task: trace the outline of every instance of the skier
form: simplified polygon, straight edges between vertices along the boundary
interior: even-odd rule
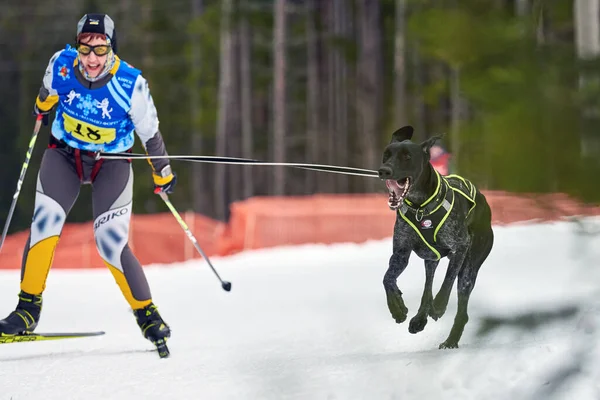
[[[158,128],[159,122],[156,109],[146,81],[139,71],[118,57],[114,21],[106,14],[85,14],[77,25],[76,47],[67,46],[51,57],[43,79],[43,84],[35,101],[34,112],[47,124],[48,115],[56,105],[55,119],[52,124],[49,145],[44,153],[38,173],[34,212],[29,237],[24,250],[19,294],[17,307],[8,317],[0,321],[0,337],[33,331],[38,324],[42,307],[42,296],[59,237],[68,214],[77,199],[81,184],[92,185],[94,227],[94,235],[98,251],[132,309],[143,336],[155,344],[170,337],[170,328],[161,317],[153,301],[143,269],[128,245],[129,227],[132,208],[133,173],[130,160],[95,160],[97,152],[130,152],[134,142],[134,130],[148,155],[161,156],[168,154]],[[167,159],[152,159],[151,163],[155,192],[171,193],[177,181]]]

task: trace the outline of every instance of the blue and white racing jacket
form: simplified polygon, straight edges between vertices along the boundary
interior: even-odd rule
[[[76,49],[68,45],[64,49],[56,52],[50,60],[43,79],[43,84],[36,101],[37,108],[45,112],[56,106],[56,115],[52,125],[52,136],[74,148],[95,152],[124,152],[134,145],[134,131],[140,139],[145,150],[151,156],[167,154],[159,128],[158,115],[146,80],[137,69],[115,56],[115,63],[108,75],[95,82],[88,82],[79,71],[77,53]],[[165,159],[156,159],[152,161],[154,171],[159,171],[169,162]]]

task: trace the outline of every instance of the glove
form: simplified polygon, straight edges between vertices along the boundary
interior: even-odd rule
[[[176,174],[171,171],[171,167],[168,165],[161,170],[160,175],[153,173],[154,187],[154,194],[164,193],[169,194],[173,193],[175,186],[177,182],[177,178]]]
[[[156,180],[155,183],[155,187],[154,192],[155,194],[164,193],[169,194],[173,193],[175,185],[176,185],[177,181],[177,174],[173,173],[170,180],[162,185],[156,184]],[[155,179],[158,176],[154,175]]]
[[[44,126],[47,126],[48,124],[49,114],[51,111],[52,110],[45,111],[41,111],[37,106],[37,104],[34,104],[34,106],[33,115],[37,117],[37,116],[42,115],[42,122]]]

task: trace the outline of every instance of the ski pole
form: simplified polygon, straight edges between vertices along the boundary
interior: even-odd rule
[[[214,273],[221,283],[223,289],[228,292],[231,290],[231,282],[223,281],[210,261],[208,257],[204,252],[200,246],[197,240],[185,222],[170,201],[167,194],[161,191],[156,192],[162,199],[165,203],[180,225],[183,229],[190,240],[193,244],[196,249],[206,261]]]
[[[6,221],[3,229],[2,236],[0,240],[0,252],[2,248],[10,225],[10,224],[16,205],[26,173],[29,163],[37,138],[42,122],[43,115],[39,114],[37,117],[34,128],[32,137],[31,137],[26,155],[25,161],[22,166],[18,182],[16,191],[13,196],[13,198]]]

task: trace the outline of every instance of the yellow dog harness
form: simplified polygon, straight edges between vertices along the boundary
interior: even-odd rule
[[[436,256],[437,261],[441,258],[440,252],[436,249],[437,241],[437,234],[447,219],[454,205],[455,199],[455,194],[459,194],[465,197],[471,204],[467,217],[476,206],[475,198],[476,192],[475,186],[468,180],[458,175],[452,175],[442,176],[435,170],[437,178],[437,187],[433,194],[420,206],[416,206],[407,199],[404,199],[402,205],[398,210],[398,214],[412,227],[421,239],[430,249]]]

